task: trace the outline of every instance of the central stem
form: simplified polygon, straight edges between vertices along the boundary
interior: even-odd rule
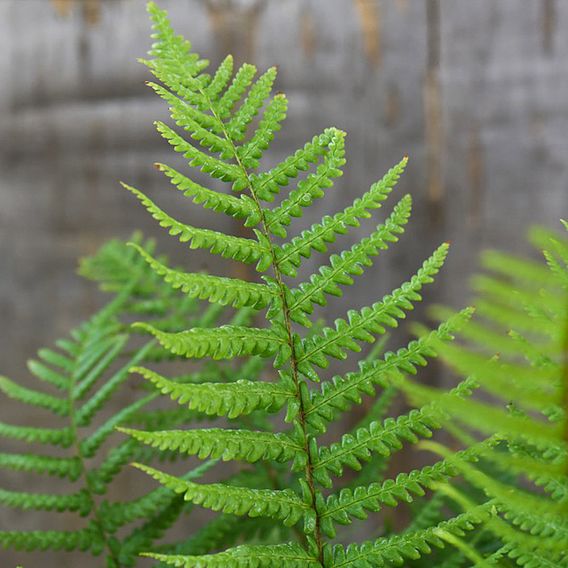
[[[312,508],[316,520],[313,534],[317,547],[319,563],[323,566],[323,542],[319,517],[316,506],[316,490],[313,475],[314,464],[309,446],[309,435],[306,420],[305,402],[302,397],[301,386],[303,381],[297,367],[298,358],[296,353],[293,339],[292,322],[290,317],[289,308],[286,297],[287,286],[283,281],[271,236],[268,229],[263,209],[256,194],[248,172],[241,160],[232,139],[227,130],[224,122],[218,114],[215,107],[204,89],[200,88],[199,91],[206,101],[213,116],[217,121],[227,142],[230,144],[234,158],[237,164],[246,180],[248,190],[256,206],[261,219],[262,232],[269,244],[274,276],[278,286],[282,304],[283,315],[287,336],[288,343],[291,351],[290,365],[293,379],[296,390],[296,396],[299,403],[299,411],[298,418],[305,442],[304,450],[306,455],[305,479],[310,491],[312,502]]]

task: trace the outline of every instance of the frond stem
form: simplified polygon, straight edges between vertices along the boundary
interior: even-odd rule
[[[217,120],[225,138],[230,145],[235,160],[238,166],[246,180],[248,189],[257,209],[261,219],[262,231],[269,244],[270,253],[272,257],[272,264],[274,276],[278,286],[283,308],[283,315],[288,338],[288,343],[291,350],[291,358],[290,362],[293,380],[296,388],[296,396],[299,403],[299,422],[305,442],[304,450],[307,457],[305,472],[305,479],[310,491],[312,502],[312,508],[316,521],[313,535],[316,543],[318,554],[318,562],[324,567],[323,540],[319,517],[316,506],[316,490],[313,475],[314,466],[309,446],[309,438],[306,417],[306,410],[300,387],[301,381],[297,366],[298,358],[296,353],[293,339],[292,324],[289,307],[286,298],[286,285],[283,281],[271,235],[269,231],[263,209],[255,192],[248,171],[240,159],[236,148],[221,117],[217,114],[216,110],[205,90],[200,87],[199,92],[206,100],[213,117]]]

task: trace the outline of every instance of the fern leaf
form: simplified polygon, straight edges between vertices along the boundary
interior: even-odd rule
[[[175,289],[179,289],[190,297],[206,300],[223,305],[230,305],[236,308],[249,307],[260,309],[266,307],[271,299],[272,295],[267,285],[246,282],[239,279],[220,277],[197,273],[185,273],[171,269],[151,256],[137,245],[133,245],[143,257],[151,268]]]
[[[224,120],[231,116],[231,112],[236,104],[251,85],[257,72],[256,66],[246,63],[239,68],[231,83],[217,102],[212,102],[212,105],[218,117],[222,120]]]
[[[188,142],[165,124],[158,121],[155,124],[158,131],[170,144],[176,152],[180,153],[187,159],[190,166],[196,167],[215,178],[229,182],[242,182],[243,178],[243,174],[241,170],[238,166],[216,158],[204,153]]]
[[[364,268],[372,265],[371,257],[388,248],[388,243],[398,241],[396,235],[403,232],[402,228],[406,223],[410,214],[411,206],[410,196],[405,196],[395,207],[391,215],[384,224],[378,226],[374,233],[353,246],[350,250],[330,257],[330,264],[319,268],[318,273],[312,275],[309,282],[303,283],[296,289],[291,291],[291,300],[289,304],[290,315],[293,320],[307,326],[311,325],[310,320],[303,314],[311,314],[313,310],[313,304],[327,305],[326,295],[341,296],[342,292],[340,286],[350,285],[354,283],[352,276],[358,276],[364,273]]]
[[[66,391],[69,387],[69,378],[65,375],[42,363],[31,359],[28,363],[28,368],[33,375],[42,381],[50,384],[60,390]],[[45,350],[39,353],[40,357],[49,357],[52,355],[56,355],[55,352],[49,350]],[[62,360],[69,361],[65,358],[62,358],[56,357],[55,360],[61,362]]]
[[[364,308],[358,312],[353,310],[348,313],[348,320],[338,319],[335,323],[335,328],[326,328],[319,334],[302,342],[297,364],[298,370],[312,380],[317,380],[317,374],[313,369],[312,364],[326,369],[329,363],[326,356],[342,359],[347,358],[346,349],[357,352],[362,350],[356,341],[374,342],[374,334],[383,334],[387,329],[383,326],[398,327],[397,318],[405,318],[405,310],[413,309],[413,303],[422,300],[419,292],[424,285],[433,281],[433,276],[439,271],[447,255],[448,245],[444,244],[439,247],[416,274],[412,279],[372,306]]]
[[[43,456],[32,454],[24,454],[0,453],[0,468],[4,468],[11,469],[15,471],[22,471],[38,473],[44,473],[59,477],[66,477],[73,481],[77,479],[81,473],[81,466],[80,461],[76,458],[70,458]]]
[[[481,455],[497,442],[490,442],[477,444],[431,466],[426,466],[408,473],[401,473],[394,479],[388,479],[382,483],[372,483],[367,486],[359,486],[354,489],[347,488],[343,489],[337,494],[332,494],[327,498],[325,508],[321,516],[322,528],[330,538],[334,538],[336,534],[333,523],[345,524],[351,524],[354,518],[365,520],[368,515],[367,511],[378,512],[386,506],[395,507],[400,501],[408,503],[412,502],[415,496],[421,497],[425,495],[425,490],[434,488],[438,484],[444,482],[460,473],[461,469],[456,463],[467,461],[478,461]]]
[[[332,444],[328,447],[322,445],[319,450],[319,458],[314,467],[314,474],[320,483],[326,486],[332,486],[328,471],[340,477],[343,473],[344,465],[356,470],[361,470],[361,461],[369,461],[373,452],[386,456],[402,448],[404,440],[414,443],[418,442],[418,436],[428,438],[432,436],[432,430],[441,428],[448,415],[446,408],[465,397],[470,396],[472,381],[466,380],[444,396],[445,405],[437,401],[418,409],[414,409],[405,415],[401,415],[396,418],[387,418],[383,423],[373,422],[366,428],[360,428],[352,434],[346,434],[342,437],[341,442]]]
[[[182,384],[167,379],[148,369],[136,367],[130,370],[142,375],[146,379],[150,381],[162,394],[167,394],[180,404],[187,405],[189,409],[198,411],[209,415],[226,416],[231,419],[248,414],[260,409],[270,413],[276,412],[281,409],[288,400],[293,397],[294,393],[278,385],[265,382],[240,380],[232,383],[218,383]]]
[[[85,551],[90,550],[95,554],[99,554],[103,547],[104,543],[93,529],[89,528],[75,531],[31,531],[27,532],[9,531],[0,531],[0,545],[6,548],[13,548],[17,550],[22,550],[31,551],[38,550],[42,551],[49,550],[64,550],[68,551],[77,550]]]
[[[67,400],[61,399],[51,395],[24,387],[5,377],[0,376],[0,391],[10,398],[26,404],[49,410],[54,413],[61,416],[66,416],[69,410],[69,406]]]
[[[274,200],[274,196],[278,194],[281,187],[287,186],[290,179],[296,178],[300,172],[308,170],[311,164],[316,163],[319,159],[326,151],[328,145],[332,134],[337,131],[330,129],[320,135],[315,137],[302,148],[298,150],[291,156],[267,172],[249,175],[249,179],[255,195],[261,200],[270,202]]]
[[[158,339],[163,347],[175,354],[190,358],[202,358],[208,356],[216,360],[248,355],[258,355],[264,357],[272,355],[282,348],[282,339],[272,331],[265,329],[226,325],[215,329],[197,328],[177,333],[162,332],[147,324],[140,323],[135,326],[148,332]]]
[[[372,186],[362,197],[355,200],[352,205],[332,216],[325,216],[320,223],[315,224],[277,250],[277,260],[279,268],[287,275],[296,277],[297,269],[301,264],[302,258],[310,258],[312,251],[321,252],[327,252],[327,243],[335,242],[336,235],[346,234],[350,227],[358,227],[361,219],[367,218],[371,216],[370,210],[379,208],[395,186],[407,163],[407,159],[405,157],[398,165],[393,168],[378,182]]]
[[[212,429],[187,430],[156,432],[147,432],[122,428],[117,429],[131,436],[136,440],[161,450],[171,450],[183,452],[190,455],[196,455],[201,459],[209,458],[227,460],[238,460],[254,463],[260,460],[269,460],[283,463],[294,459],[303,458],[303,448],[295,443],[290,437],[284,434],[277,434],[244,430]]]
[[[151,82],[147,84],[161,97],[169,103],[171,116],[177,125],[191,134],[189,135],[203,147],[213,152],[219,153],[223,159],[231,156],[231,145],[224,137],[219,136],[220,130],[218,127],[218,122],[215,118],[196,109],[160,85]]]
[[[296,543],[275,545],[242,545],[214,555],[192,556],[184,556],[153,554],[149,553],[144,555],[169,565],[184,568],[269,568],[275,565],[285,568],[305,568],[311,566],[321,568],[321,565],[317,559],[311,557]]]
[[[185,500],[212,510],[241,516],[260,517],[267,517],[280,520],[287,526],[293,526],[302,518],[308,506],[299,499],[294,491],[288,489],[280,490],[267,490],[229,486],[221,483],[213,484],[200,484],[180,479],[150,467],[139,464],[134,465],[154,478],[158,482],[179,494],[183,494]]]
[[[0,436],[2,437],[25,441],[28,443],[36,443],[57,445],[66,448],[72,444],[73,440],[72,431],[68,428],[44,428],[12,425],[4,423],[0,423]]]
[[[333,563],[334,568],[372,568],[376,566],[401,565],[407,560],[415,560],[432,551],[432,545],[443,549],[446,545],[445,535],[462,536],[475,528],[475,526],[489,521],[494,513],[494,509],[491,503],[476,508],[435,526],[423,530],[380,539],[373,542],[367,542],[357,545],[349,545],[346,549],[341,545],[334,546],[330,559]]]
[[[277,69],[273,67],[265,72],[254,84],[251,88],[246,98],[240,107],[233,115],[227,125],[226,130],[229,138],[235,142],[240,142],[245,138],[247,130],[249,126],[264,104],[266,100],[270,95],[277,73]]]
[[[237,148],[237,156],[245,168],[252,170],[258,168],[260,159],[277,132],[281,129],[281,124],[286,117],[288,102],[286,96],[279,92],[266,106],[261,120],[254,133],[249,140]]]
[[[302,217],[302,208],[310,207],[314,200],[324,196],[324,189],[331,187],[333,183],[332,179],[342,175],[341,167],[345,164],[344,153],[344,143],[345,133],[336,129],[328,129],[318,137],[318,144],[326,146],[323,162],[318,167],[316,172],[311,174],[299,182],[297,186],[282,203],[280,206],[268,212],[266,226],[271,233],[277,236],[285,238],[287,234],[284,227],[290,224],[292,217]]]
[[[252,239],[231,236],[211,230],[198,228],[178,222],[160,209],[146,196],[134,188],[123,184],[124,187],[133,193],[160,224],[164,228],[168,229],[170,234],[179,238],[180,242],[190,242],[190,248],[196,248],[207,249],[214,253],[226,258],[246,263],[258,263],[258,269],[262,271],[267,269],[271,262],[271,258],[268,252],[259,242]]]
[[[60,512],[67,511],[77,511],[83,516],[89,513],[92,505],[91,500],[86,492],[82,491],[74,494],[64,495],[43,494],[11,491],[0,489],[0,504],[9,507],[24,510],[37,510],[56,511]]]
[[[156,164],[156,167],[166,175],[171,180],[172,184],[186,196],[191,197],[194,203],[201,204],[205,208],[224,213],[229,216],[236,218],[245,219],[245,226],[250,227],[257,225],[260,221],[260,215],[253,201],[249,196],[242,194],[237,198],[231,195],[225,194],[205,188],[172,168],[163,164]]]

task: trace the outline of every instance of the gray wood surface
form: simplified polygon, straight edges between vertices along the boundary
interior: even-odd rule
[[[228,51],[261,67],[279,65],[278,89],[286,92],[290,100],[290,116],[266,162],[267,166],[284,157],[330,124],[349,132],[347,171],[324,203],[317,203],[297,227],[302,227],[350,202],[406,153],[411,161],[397,194],[413,193],[415,217],[404,239],[343,299],[333,303],[330,311],[340,313],[345,307],[369,303],[410,275],[441,240],[453,244],[448,265],[428,299],[463,305],[467,279],[477,262],[477,251],[490,245],[524,251],[523,234],[529,222],[554,226],[568,211],[568,2],[561,0],[162,0],[181,31],[191,39],[196,49],[216,63]],[[92,285],[73,275],[77,257],[93,251],[109,236],[128,236],[135,228],[158,237],[163,248],[191,268],[206,266],[214,272],[226,268],[207,255],[189,255],[169,241],[118,183],[120,178],[140,187],[189,222],[228,229],[226,220],[179,201],[152,167],[153,161],[173,161],[170,150],[154,131],[151,121],[166,117],[166,108],[144,85],[148,72],[135,61],[149,46],[144,0],[0,0],[0,254],[1,372],[27,382],[24,360],[67,330],[101,302]],[[45,560],[0,551],[0,566],[76,566],[73,556],[54,555]],[[0,529],[29,527],[30,516],[1,512]],[[346,247],[371,229],[370,223],[339,241],[334,251]],[[0,400],[2,420],[17,419],[22,409]],[[48,516],[38,516],[44,529],[49,525]]]

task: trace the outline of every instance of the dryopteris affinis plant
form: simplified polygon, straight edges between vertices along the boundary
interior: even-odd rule
[[[442,402],[444,394],[405,379],[403,387],[414,401],[442,403],[454,417],[451,428],[456,437],[471,445],[481,435],[493,436],[496,432],[507,442],[508,452],[499,446],[485,454],[483,460],[476,465],[462,463],[458,466],[464,477],[499,513],[487,523],[486,531],[497,539],[498,547],[475,566],[510,566],[512,562],[526,568],[560,568],[568,566],[568,432],[567,428],[568,388],[568,238],[545,229],[538,228],[531,231],[531,241],[543,254],[546,263],[494,251],[484,254],[483,263],[487,272],[475,278],[477,316],[460,331],[460,343],[437,346],[443,357],[460,375],[471,376],[485,397],[460,400],[450,406]],[[450,493],[467,511],[474,501],[453,488]],[[426,446],[438,454],[448,455],[448,450],[438,444],[426,442]],[[441,317],[448,317],[448,310],[440,310]]]
[[[193,483],[143,465],[137,465],[161,483],[183,495],[186,500],[223,513],[275,520],[296,529],[292,541],[274,544],[244,544],[213,554],[200,554],[182,546],[173,554],[148,554],[166,564],[191,568],[323,567],[346,568],[397,565],[422,556],[487,520],[494,512],[488,504],[432,524],[420,519],[406,531],[346,546],[336,540],[338,525],[349,525],[389,506],[424,496],[428,488],[459,473],[458,462],[475,461],[494,441],[482,442],[434,464],[389,479],[384,472],[390,455],[441,428],[448,414],[445,407],[470,395],[473,381],[468,379],[446,394],[442,405],[437,401],[393,418],[385,418],[396,376],[416,372],[434,352],[434,343],[447,340],[471,317],[470,309],[457,314],[427,335],[394,352],[360,364],[358,370],[328,379],[316,368],[327,369],[331,358],[342,360],[399,323],[442,266],[449,246],[442,244],[411,279],[373,305],[349,312],[332,325],[304,333],[300,330],[311,327],[315,305],[326,305],[329,296],[337,296],[372,264],[372,259],[397,240],[410,215],[411,199],[406,195],[395,205],[390,216],[367,237],[339,255],[335,255],[304,283],[296,281],[301,262],[315,253],[326,253],[330,244],[380,208],[405,168],[406,157],[345,210],[326,217],[297,235],[290,237],[292,221],[332,186],[344,163],[344,132],[330,127],[269,171],[260,171],[260,161],[285,117],[288,102],[283,94],[270,95],[277,71],[273,67],[255,81],[256,67],[246,64],[234,73],[232,57],[227,57],[212,76],[204,72],[209,64],[192,51],[190,43],[174,33],[164,11],[149,3],[155,38],[147,65],[160,83],[149,85],[169,103],[173,120],[192,142],[162,122],[157,123],[158,132],[194,167],[227,184],[234,194],[206,188],[167,165],[156,164],[178,190],[198,204],[241,221],[252,232],[246,238],[188,225],[171,217],[138,189],[125,185],[160,224],[192,249],[206,249],[214,254],[255,267],[263,282],[175,271],[148,255],[142,254],[156,272],[191,296],[243,309],[265,310],[266,326],[233,325],[168,333],[147,323],[136,323],[174,354],[192,359],[220,360],[253,355],[273,360],[278,380],[244,380],[231,384],[179,385],[152,370],[140,367],[134,370],[183,405],[216,417],[261,416],[285,409],[286,430],[223,427],[155,432],[122,429],[135,439],[153,447],[208,458],[274,465],[288,470],[291,480],[282,488]],[[328,446],[320,438],[339,417],[379,388],[384,392],[360,426]],[[337,485],[346,468],[362,472],[348,487]],[[292,182],[296,182],[277,206],[275,197]]]
[[[19,550],[79,550],[95,555],[104,554],[109,568],[133,566],[140,552],[151,547],[190,505],[168,488],[160,488],[126,501],[116,501],[109,496],[116,478],[133,459],[149,462],[153,459],[177,459],[179,455],[160,452],[123,438],[113,431],[116,426],[140,426],[151,430],[178,426],[202,419],[200,415],[181,409],[161,409],[152,404],[159,393],[144,390],[129,404],[110,416],[106,409],[128,379],[131,366],[173,358],[153,341],[140,344],[129,322],[133,315],[151,317],[154,325],[165,332],[182,329],[188,322],[205,327],[215,324],[224,308],[212,305],[203,312],[195,300],[181,295],[154,273],[135,250],[118,241],[110,241],[95,255],[81,260],[80,272],[83,276],[99,282],[102,288],[116,295],[105,307],[51,348],[39,350],[38,359],[28,362],[29,371],[48,389],[28,388],[0,376],[0,389],[4,395],[33,409],[35,416],[52,416],[48,427],[42,427],[0,423],[0,438],[25,442],[29,446],[25,453],[0,452],[0,468],[44,476],[54,476],[66,480],[66,490],[46,493],[0,489],[0,506],[29,511],[47,511],[76,514],[79,530],[0,531],[0,545]],[[213,376],[220,382],[238,379],[240,373],[253,376],[260,371],[259,361],[250,360],[239,370],[214,363],[173,380],[197,383]],[[183,479],[198,479],[214,462],[206,462],[188,472]],[[152,252],[153,244],[135,236],[134,241],[140,251]],[[248,313],[242,311],[236,315],[238,321],[247,321]],[[255,527],[244,527],[251,533]]]

